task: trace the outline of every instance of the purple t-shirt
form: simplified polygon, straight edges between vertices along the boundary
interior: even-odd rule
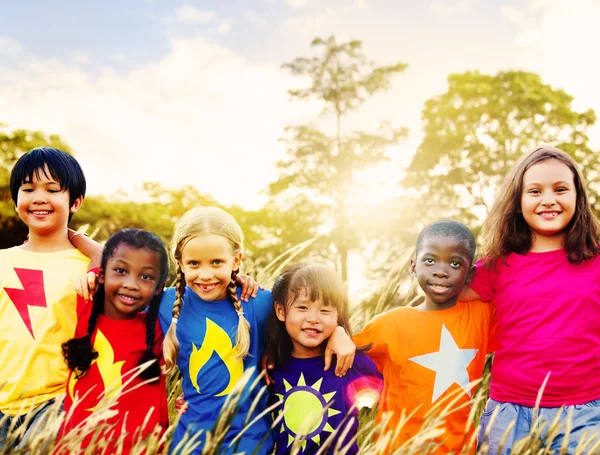
[[[354,403],[375,405],[382,390],[383,380],[374,362],[362,352],[357,352],[353,366],[344,377],[335,377],[333,365],[328,371],[324,371],[324,356],[310,358],[292,358],[283,366],[277,366],[273,372],[275,400],[282,401],[275,418],[276,455],[291,453],[295,439],[299,439],[303,455],[316,454],[324,443],[328,442],[327,454],[333,454],[350,444],[350,450],[341,452],[354,455],[358,450],[356,443],[351,443],[352,438],[356,436],[358,423],[356,417],[356,411],[349,413]],[[341,443],[340,436],[345,436]],[[334,450],[338,444],[340,449]],[[331,436],[334,440],[328,441]]]
[[[542,407],[582,404],[600,398],[600,260],[596,259],[585,261],[577,265],[569,263],[565,251],[561,250],[521,255],[511,253],[506,259],[506,265],[499,259],[495,270],[484,268],[478,262],[476,274],[471,286],[484,300],[494,300],[497,310],[498,332],[498,346],[493,363],[490,397],[497,401],[514,403],[531,407],[535,406],[537,394],[548,375],[548,379],[540,403]]]

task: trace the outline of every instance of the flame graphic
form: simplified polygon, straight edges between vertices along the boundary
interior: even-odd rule
[[[110,399],[114,397],[120,390],[122,386],[122,378],[121,373],[122,367],[125,361],[114,362],[115,353],[110,343],[103,333],[98,328],[94,343],[94,348],[98,353],[98,358],[93,361],[92,365],[96,362],[104,385],[104,398]],[[73,374],[69,379],[68,390],[69,394],[72,400],[74,400],[74,390],[77,380]],[[99,404],[86,410],[93,412],[99,409]]]
[[[242,377],[244,370],[243,360],[237,358],[238,352],[232,344],[230,337],[223,329],[210,319],[206,317],[206,331],[204,339],[199,350],[193,342],[192,345],[192,353],[189,360],[189,373],[192,384],[199,394],[201,392],[198,383],[198,374],[211,357],[213,353],[216,353],[226,367],[229,373],[229,382],[225,389],[214,396],[224,396],[229,394],[236,383]]]

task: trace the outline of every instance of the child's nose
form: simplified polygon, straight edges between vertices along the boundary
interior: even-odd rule
[[[33,202],[36,203],[45,203],[47,200],[45,191],[34,191],[33,194]]]
[[[136,278],[132,276],[128,276],[125,281],[124,286],[129,289],[137,289],[138,287],[137,279]]]
[[[445,268],[437,268],[433,273],[434,276],[439,278],[443,278],[448,277],[448,273]]]

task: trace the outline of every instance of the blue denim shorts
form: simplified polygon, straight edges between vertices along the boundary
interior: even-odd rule
[[[5,449],[5,440],[12,425],[12,431],[16,431],[25,424],[27,427],[21,437],[13,441],[15,448],[21,449],[26,446],[32,436],[32,432],[41,425],[43,425],[45,420],[47,419],[50,408],[54,405],[56,399],[52,399],[47,402],[40,405],[29,413],[33,416],[28,420],[28,414],[14,417],[6,416],[0,412],[0,452]]]
[[[535,408],[489,399],[481,416],[478,437],[478,448],[484,443],[489,447],[487,451],[488,455],[508,455],[515,443],[529,435],[533,425],[541,425],[538,429],[541,442],[553,452],[558,453],[563,443],[567,445],[567,454],[574,454],[580,443],[586,443],[586,448],[581,453],[600,453],[600,399],[591,401],[585,404],[550,408]],[[548,427],[558,417],[559,424],[558,431],[552,441],[547,440]],[[506,439],[500,451],[500,444],[506,432]],[[507,432],[510,422],[514,422],[514,426]]]

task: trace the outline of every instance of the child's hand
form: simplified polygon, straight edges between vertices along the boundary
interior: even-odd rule
[[[188,403],[184,400],[184,396],[183,393],[177,397],[175,401],[175,408],[176,412],[178,415],[186,413],[186,412],[188,408]]]
[[[346,333],[343,327],[338,326],[329,338],[325,351],[325,366],[324,370],[328,370],[331,365],[332,356],[336,353],[337,359],[335,370],[335,374],[340,377],[344,376],[348,370],[352,367],[354,359],[356,348],[351,338]]]
[[[77,294],[81,296],[84,300],[91,300],[97,289],[97,274],[95,270],[90,270],[84,275],[77,277],[74,281],[74,288]]]
[[[274,380],[270,375],[269,370],[274,370],[274,363],[272,359],[270,359],[266,351],[261,358],[259,363],[261,371],[265,371],[265,381],[268,386],[274,384]]]
[[[255,281],[254,278],[248,275],[243,275],[239,274],[241,275],[237,275],[236,280],[242,287],[241,298],[244,302],[248,302],[250,297],[256,297],[259,289],[264,289],[264,287],[260,284]]]

